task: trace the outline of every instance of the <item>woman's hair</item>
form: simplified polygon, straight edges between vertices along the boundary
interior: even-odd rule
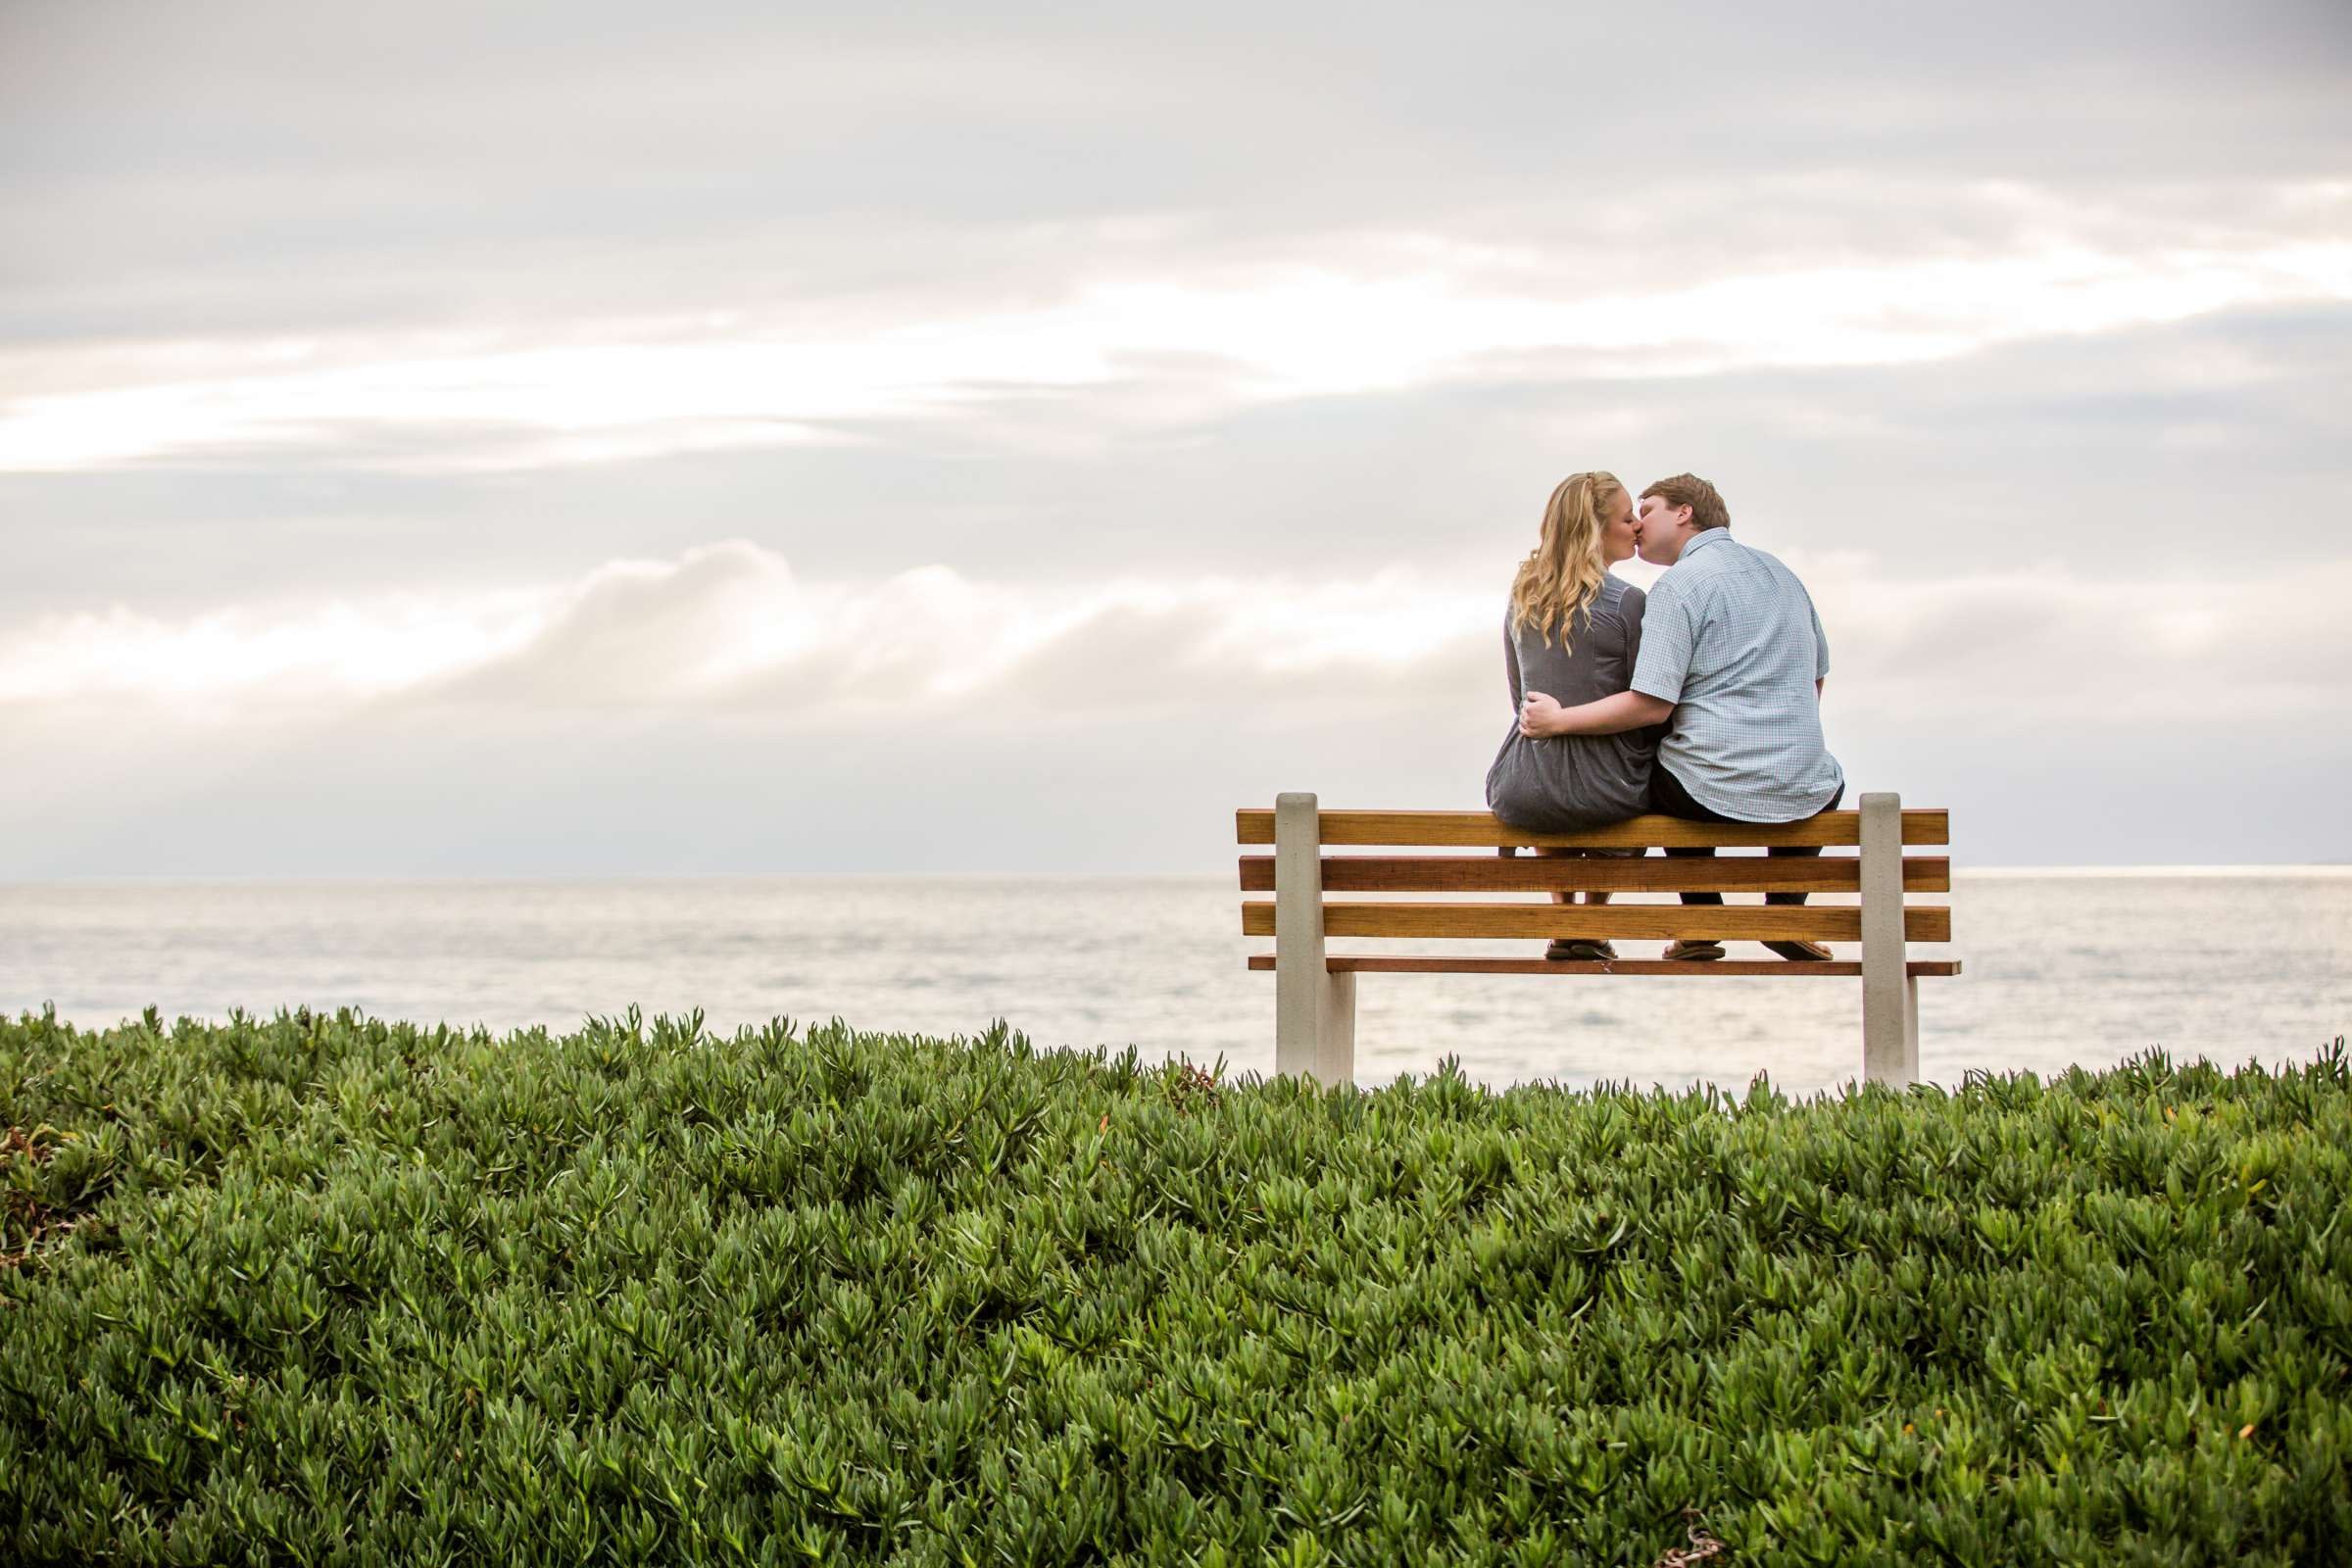
[[[1513,629],[1534,627],[1548,645],[1556,624],[1564,652],[1576,617],[1597,598],[1606,571],[1600,549],[1603,510],[1624,487],[1614,475],[1602,470],[1576,473],[1558,483],[1545,506],[1539,544],[1518,567],[1511,593]]]

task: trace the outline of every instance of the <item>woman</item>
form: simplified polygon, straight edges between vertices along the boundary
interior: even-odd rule
[[[1543,832],[1572,832],[1619,821],[1645,812],[1658,730],[1646,729],[1615,734],[1532,738],[1520,733],[1517,710],[1533,697],[1547,697],[1567,707],[1627,691],[1639,655],[1643,594],[1606,569],[1635,554],[1634,499],[1612,474],[1597,471],[1572,474],[1554,489],[1545,509],[1539,543],[1516,571],[1505,627],[1506,670],[1514,707],[1513,722],[1486,778],[1489,808],[1510,827]],[[1549,943],[1546,958],[1613,959],[1615,952],[1607,942],[1569,940]],[[1606,903],[1606,892],[1587,892],[1586,903]]]

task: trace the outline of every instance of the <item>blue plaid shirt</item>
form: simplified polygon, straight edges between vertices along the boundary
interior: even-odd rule
[[[1844,782],[1840,766],[1826,749],[1814,683],[1829,671],[1826,636],[1805,587],[1778,559],[1735,541],[1726,528],[1698,532],[1649,592],[1633,690],[1677,705],[1656,758],[1698,803],[1728,817],[1748,821],[1795,821],[1825,808]]]

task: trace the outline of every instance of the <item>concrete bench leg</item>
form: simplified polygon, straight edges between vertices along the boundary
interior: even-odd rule
[[[1908,1087],[1918,1079],[1917,980],[1908,973],[1904,927],[1903,850],[1899,794],[1865,793],[1860,800],[1861,912],[1863,952],[1864,1080],[1899,1088]]]
[[[1325,973],[1312,1075],[1325,1087],[1352,1083],[1357,976],[1354,972]]]
[[[1328,972],[1323,921],[1318,803],[1313,793],[1288,793],[1278,796],[1276,809],[1276,879],[1277,1075],[1308,1075],[1326,1087],[1353,1081],[1355,974]]]

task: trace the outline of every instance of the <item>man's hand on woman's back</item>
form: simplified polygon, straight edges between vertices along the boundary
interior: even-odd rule
[[[1529,691],[1523,700],[1519,721],[1520,732],[1532,739],[1581,734],[1600,735],[1620,733],[1662,723],[1672,716],[1674,705],[1640,692],[1625,691],[1566,710],[1547,694]]]

